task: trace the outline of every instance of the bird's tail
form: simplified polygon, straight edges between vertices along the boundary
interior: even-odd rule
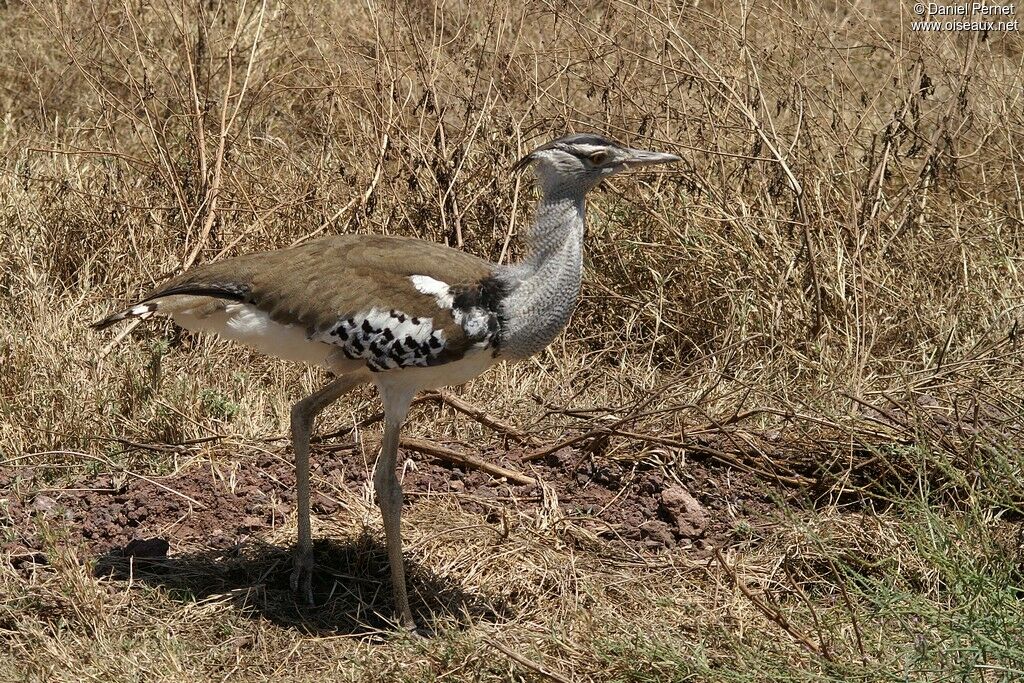
[[[123,320],[131,318],[139,318],[144,319],[149,317],[155,313],[159,307],[159,303],[155,301],[146,301],[148,302],[139,303],[121,311],[110,315],[96,322],[92,323],[90,327],[97,330],[103,330]]]

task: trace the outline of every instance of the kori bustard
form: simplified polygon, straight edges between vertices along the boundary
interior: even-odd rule
[[[139,302],[94,324],[100,330],[126,318],[166,315],[188,330],[210,331],[280,358],[323,366],[336,374],[336,379],[292,407],[291,428],[296,466],[298,541],[290,587],[312,603],[311,578],[314,566],[310,522],[309,441],[315,415],[354,387],[369,382],[377,387],[386,414],[384,434],[372,481],[384,523],[396,618],[404,628],[416,628],[407,598],[400,532],[402,493],[395,469],[401,427],[417,391],[464,383],[500,361],[524,359],[547,346],[565,326],[578,299],[581,281],[586,193],[605,178],[629,168],[678,161],[675,155],[629,148],[596,134],[572,134],[541,146],[517,162],[512,169],[535,168],[541,194],[522,263],[498,265],[436,243],[398,237],[350,235],[323,238],[288,249],[245,255],[194,268],[164,284]]]

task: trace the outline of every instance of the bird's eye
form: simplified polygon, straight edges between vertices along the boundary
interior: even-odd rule
[[[600,165],[606,162],[610,156],[608,152],[604,151],[597,151],[589,155],[589,160],[592,164],[596,165]]]

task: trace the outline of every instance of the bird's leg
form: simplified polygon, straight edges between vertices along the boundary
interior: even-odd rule
[[[406,588],[400,524],[403,496],[396,470],[400,428],[406,416],[411,395],[389,396],[385,393],[384,397],[386,418],[383,442],[373,477],[376,495],[382,514],[386,538],[386,546],[390,568],[392,583],[395,614],[403,628],[413,631],[417,628],[410,609]]]
[[[294,404],[291,411],[291,428],[296,469],[298,532],[298,544],[290,581],[291,589],[302,596],[309,604],[313,604],[311,582],[314,563],[312,548],[310,513],[309,443],[315,417],[325,408],[347,392],[362,382],[362,378],[352,375],[344,375],[307,397]]]

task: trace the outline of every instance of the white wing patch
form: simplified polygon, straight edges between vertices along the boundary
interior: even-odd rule
[[[494,330],[493,314],[481,307],[473,307],[465,308],[455,307],[455,296],[447,283],[425,275],[411,275],[409,279],[418,292],[433,296],[440,309],[451,310],[454,322],[462,327],[467,338],[472,341],[473,348],[485,348],[491,344]]]
[[[409,278],[416,290],[424,294],[434,296],[438,306],[443,309],[452,309],[454,302],[454,298],[450,290],[450,286],[443,282],[425,275],[413,275]]]
[[[159,306],[153,302],[148,302],[135,305],[125,312],[125,317],[137,317],[143,319],[143,320],[152,316]]]
[[[371,370],[378,371],[411,366],[425,367],[432,364],[445,346],[445,336],[443,330],[433,330],[433,319],[410,316],[396,309],[387,310],[372,308],[341,319],[328,329],[312,336],[313,340],[340,347],[345,356],[352,360],[364,359]]]

